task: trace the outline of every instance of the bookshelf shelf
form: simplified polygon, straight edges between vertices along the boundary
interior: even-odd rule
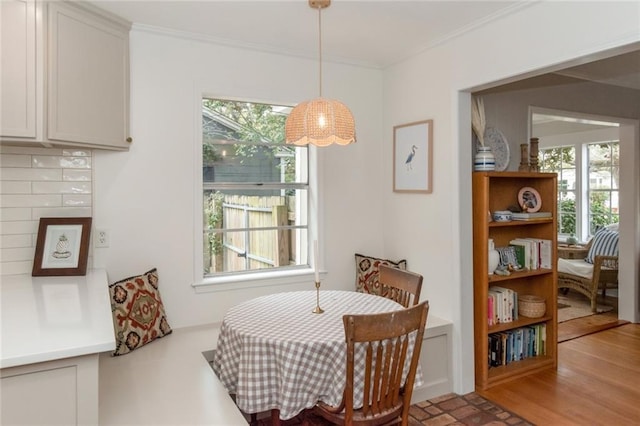
[[[513,321],[492,326],[488,326],[488,334],[491,334],[514,329],[544,322],[551,320],[551,315],[546,315],[539,318],[531,318],[520,316],[518,320]]]
[[[557,368],[557,317],[556,262],[557,244],[556,240],[557,178],[555,173],[485,172],[473,172],[473,226],[474,294],[475,383],[477,389],[483,390],[545,368]],[[498,248],[508,246],[513,239],[530,238],[550,240],[552,249],[551,262],[552,268],[530,270],[514,272],[507,276],[488,274],[488,241],[491,237]],[[544,326],[545,353],[498,366],[489,366],[489,345],[490,335],[497,333],[511,334],[519,328],[543,329],[537,325]],[[519,316],[517,320],[489,326],[488,317],[490,311],[488,301],[489,289],[494,285],[512,290],[519,295],[530,294],[545,298],[546,310],[544,316],[537,318]],[[553,217],[533,220],[504,222],[488,222],[488,212],[504,210],[513,205],[517,205],[517,194],[522,187],[532,187],[539,192],[543,210],[553,212]],[[494,344],[496,336],[491,336]]]
[[[526,375],[545,368],[556,368],[556,360],[549,356],[538,356],[538,357],[526,359],[521,361],[514,362],[505,366],[495,367],[491,367],[488,371],[488,382],[492,385]]]
[[[530,277],[535,276],[547,274],[553,274],[555,270],[549,269],[536,269],[538,270],[533,270],[518,272],[512,272],[511,275],[506,276],[500,275],[495,274],[488,277],[488,282],[491,283],[506,281],[511,280],[515,280],[526,277]]]
[[[517,220],[513,220],[508,222],[489,222],[488,226],[491,228],[504,227],[523,226],[527,226],[544,224],[553,222],[553,218],[542,218],[540,219]]]

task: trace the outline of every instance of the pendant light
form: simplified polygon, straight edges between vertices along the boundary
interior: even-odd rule
[[[319,93],[320,97],[299,103],[290,113],[285,123],[285,140],[287,144],[300,145],[312,144],[318,146],[327,146],[335,143],[339,145],[346,145],[356,141],[355,132],[355,125],[352,113],[346,105],[339,101],[322,98],[322,37],[321,10],[328,7],[332,0],[309,0],[309,7],[318,10],[319,42]]]

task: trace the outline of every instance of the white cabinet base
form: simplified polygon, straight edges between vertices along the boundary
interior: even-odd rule
[[[11,425],[43,424],[52,425],[81,425],[98,424],[99,418],[98,408],[99,404],[98,398],[99,354],[82,356],[3,369],[0,372],[0,395],[2,395],[0,410],[0,424]]]
[[[452,347],[452,323],[448,321],[432,315],[429,315],[427,319],[427,326],[424,337],[420,357],[420,365],[422,373],[423,383],[420,387],[415,387],[412,396],[412,403],[415,403],[453,392]]]

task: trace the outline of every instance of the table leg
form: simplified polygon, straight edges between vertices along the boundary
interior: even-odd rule
[[[271,412],[271,422],[272,426],[280,426],[280,424],[279,409],[272,409]]]

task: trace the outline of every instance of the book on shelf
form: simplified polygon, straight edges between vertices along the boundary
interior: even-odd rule
[[[531,220],[551,218],[553,213],[549,212],[522,212],[520,213],[512,213],[512,220]]]
[[[511,289],[497,286],[493,286],[488,289],[487,312],[488,310],[488,325],[491,326],[514,321],[518,319],[517,299],[517,292]]]
[[[509,244],[516,247],[516,256],[518,259],[518,263],[522,259],[524,266],[530,270],[541,269],[552,269],[552,260],[553,256],[552,249],[552,241],[547,239],[529,238],[517,238],[510,241]],[[518,258],[518,251],[522,252]]]
[[[496,367],[518,361],[533,357],[546,355],[546,323],[540,323],[488,335],[488,362],[490,367]]]

